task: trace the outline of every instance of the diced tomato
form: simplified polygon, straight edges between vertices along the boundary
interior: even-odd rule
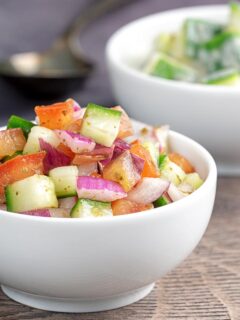
[[[70,148],[62,143],[61,143],[55,148],[59,151],[63,153],[68,156],[71,160],[73,159],[75,155]]]
[[[82,120],[83,119],[77,119],[79,120],[75,120],[75,121],[70,123],[66,128],[66,130],[68,130],[75,133],[79,133],[80,131]]]
[[[153,208],[153,206],[150,202],[150,204],[141,204],[124,199],[120,199],[113,202],[112,203],[112,207],[113,215],[122,215],[132,213],[134,213],[151,209]]]
[[[0,131],[0,159],[4,157],[5,156],[9,156],[13,155],[16,151],[22,151],[26,142],[25,136],[24,135],[22,129],[18,128],[14,128],[16,129],[9,129]]]
[[[43,174],[43,160],[46,154],[44,151],[38,153],[26,155],[20,155],[0,165],[0,197],[3,201],[4,197],[4,188],[8,185],[16,181],[18,181],[33,175],[36,174]]]
[[[144,177],[153,177],[153,178],[161,176],[158,169],[154,163],[149,152],[138,142],[140,141],[134,141],[131,145],[130,152],[138,156],[143,159],[145,161],[143,170],[141,176]]]
[[[73,112],[72,101],[66,101],[64,102],[56,103],[51,105],[43,106],[36,106],[35,109],[36,115],[38,116],[39,120],[41,126],[46,127],[50,129],[66,129],[70,124],[73,120]]]
[[[185,173],[191,173],[195,172],[195,170],[193,166],[191,164],[186,158],[181,155],[177,153],[170,153],[169,155],[169,159],[176,164],[182,168]]]
[[[125,151],[120,155],[103,168],[103,178],[105,179],[114,181],[120,184],[126,192],[127,192],[133,188],[136,183],[140,180],[140,176],[133,162],[132,157],[129,151]]]
[[[119,131],[117,138],[123,139],[127,137],[132,136],[134,133],[132,125],[130,120],[127,114],[121,106],[117,106],[112,108],[112,109],[117,110],[122,112]]]
[[[105,159],[105,156],[99,155],[94,155],[80,154],[76,154],[73,159],[72,162],[73,165],[80,165],[95,162],[101,161]]]

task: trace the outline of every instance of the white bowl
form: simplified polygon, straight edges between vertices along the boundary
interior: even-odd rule
[[[215,158],[221,174],[240,174],[240,151],[238,138],[240,134],[240,87],[209,86],[198,84],[192,84],[163,79],[147,75],[138,69],[151,51],[156,34],[178,30],[184,19],[188,17],[198,17],[224,23],[227,19],[229,11],[228,6],[217,5],[179,9],[155,14],[135,21],[123,27],[112,36],[107,44],[106,53],[107,61],[112,87],[118,103],[125,107],[132,117],[151,124],[168,123],[173,129],[190,136],[206,147]]]
[[[21,303],[37,308],[54,311],[69,312],[87,312],[113,309],[137,301],[149,293],[153,287],[155,281],[174,268],[188,256],[199,242],[208,224],[211,215],[215,197],[216,181],[217,174],[215,162],[209,153],[196,142],[178,133],[171,131],[170,136],[170,145],[171,149],[188,157],[205,181],[197,191],[183,199],[164,207],[129,215],[94,219],[66,219],[34,217],[2,211],[0,211],[0,281],[3,291],[11,298]],[[141,124],[135,122],[135,126],[140,128]]]

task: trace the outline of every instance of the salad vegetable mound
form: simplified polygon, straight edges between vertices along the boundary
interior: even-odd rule
[[[91,103],[85,108],[81,108],[77,102],[69,98],[67,101],[45,106],[35,106],[36,122],[34,123],[14,115],[9,118],[6,129],[0,131],[0,199],[1,209],[21,214],[45,217],[77,218],[110,216],[128,214],[146,210],[156,207],[163,206],[180,199],[195,191],[203,182],[191,163],[180,154],[172,153],[168,150],[168,126],[143,128],[138,135],[134,135],[131,122],[125,111],[119,106],[107,108]]]

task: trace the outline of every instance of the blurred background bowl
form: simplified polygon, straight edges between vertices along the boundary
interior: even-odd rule
[[[155,37],[162,32],[178,31],[182,23],[187,17],[196,17],[223,23],[228,20],[229,8],[223,5],[192,7],[163,12],[145,17],[128,24],[117,31],[109,40],[106,49],[107,62],[112,88],[118,103],[124,106],[132,117],[151,124],[166,123],[176,130],[190,136],[205,146],[216,159],[220,175],[240,175],[240,151],[238,138],[240,134],[240,89],[235,87],[211,86],[172,81],[154,77],[143,73],[139,68],[143,62],[152,50]]]

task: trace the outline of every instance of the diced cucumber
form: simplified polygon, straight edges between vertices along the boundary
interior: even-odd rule
[[[18,116],[14,115],[12,115],[9,119],[7,125],[7,129],[16,128],[21,128],[26,138],[27,138],[30,131],[33,126],[35,126],[35,124]]]
[[[204,43],[205,43],[212,39],[214,36],[222,31],[222,26],[218,24],[203,20],[190,18],[185,20],[183,27],[184,43],[186,56],[192,58],[197,58],[198,56],[199,47]]]
[[[107,147],[111,147],[118,134],[119,130],[120,123],[121,117],[121,112],[116,110],[110,109],[91,103],[87,107],[84,115],[80,131],[82,135],[89,137],[93,139],[98,143],[103,145]]]
[[[168,158],[166,154],[164,153],[163,153],[159,155],[158,164],[159,169],[161,170],[163,169],[165,165],[168,160]]]
[[[193,82],[196,80],[197,74],[196,76],[196,71],[190,67],[167,55],[162,53],[158,53],[160,54],[155,54],[149,61],[148,65],[146,66],[145,71],[146,72],[154,76],[172,80],[183,80],[189,82]]]
[[[202,83],[212,85],[222,85],[235,86],[239,86],[240,84],[240,78],[239,73],[237,70],[233,69],[225,69],[223,70],[217,71],[213,73],[210,74],[202,79]]]
[[[167,205],[167,204],[171,203],[171,202],[168,196],[164,194],[160,197],[160,198],[155,201],[154,200],[154,204],[153,202],[155,208]]]
[[[111,203],[95,201],[87,199],[79,199],[75,205],[72,209],[70,214],[72,218],[92,218],[108,216],[112,216],[113,214],[112,215]]]
[[[228,31],[240,31],[240,3],[238,2],[231,2],[230,5],[230,15],[229,22],[227,28]]]
[[[34,126],[29,133],[27,141],[23,151],[23,154],[27,154],[36,153],[40,151],[39,139],[41,138],[45,141],[52,145],[54,147],[58,146],[60,142],[59,139],[54,131],[44,127],[38,126]]]
[[[231,68],[240,69],[240,33],[234,32],[224,32],[214,37],[212,40],[211,40],[203,45],[199,51],[199,58],[200,62],[204,65],[208,72],[212,72],[217,71],[222,69]]]
[[[182,168],[173,162],[168,159],[170,158],[167,157],[163,166],[162,167],[161,171],[160,169],[161,178],[165,179],[171,182],[175,185],[177,186],[178,185],[183,181],[186,175]]]
[[[158,168],[159,151],[159,143],[154,143],[150,141],[147,141],[142,143],[143,147],[148,151],[151,157],[154,164],[155,164],[156,168]]]
[[[155,45],[157,50],[164,53],[169,54],[171,54],[172,45],[174,36],[174,34],[170,33],[161,33],[155,40]]]
[[[191,173],[186,175],[182,183],[187,184],[189,184],[193,189],[194,190],[198,189],[203,183],[203,181],[199,175],[199,174],[195,172],[196,173]]]
[[[78,174],[78,170],[77,166],[68,166],[58,167],[53,169],[49,171],[49,176],[52,180],[55,186],[55,190],[57,197],[61,198],[74,196],[77,194],[76,189],[77,180]]]
[[[58,203],[57,198],[55,194],[55,189],[54,184],[50,178],[46,176],[42,175],[34,175],[24,179],[7,186],[5,192],[6,198],[7,210],[13,212],[22,212],[36,209],[49,208],[58,208]]]

